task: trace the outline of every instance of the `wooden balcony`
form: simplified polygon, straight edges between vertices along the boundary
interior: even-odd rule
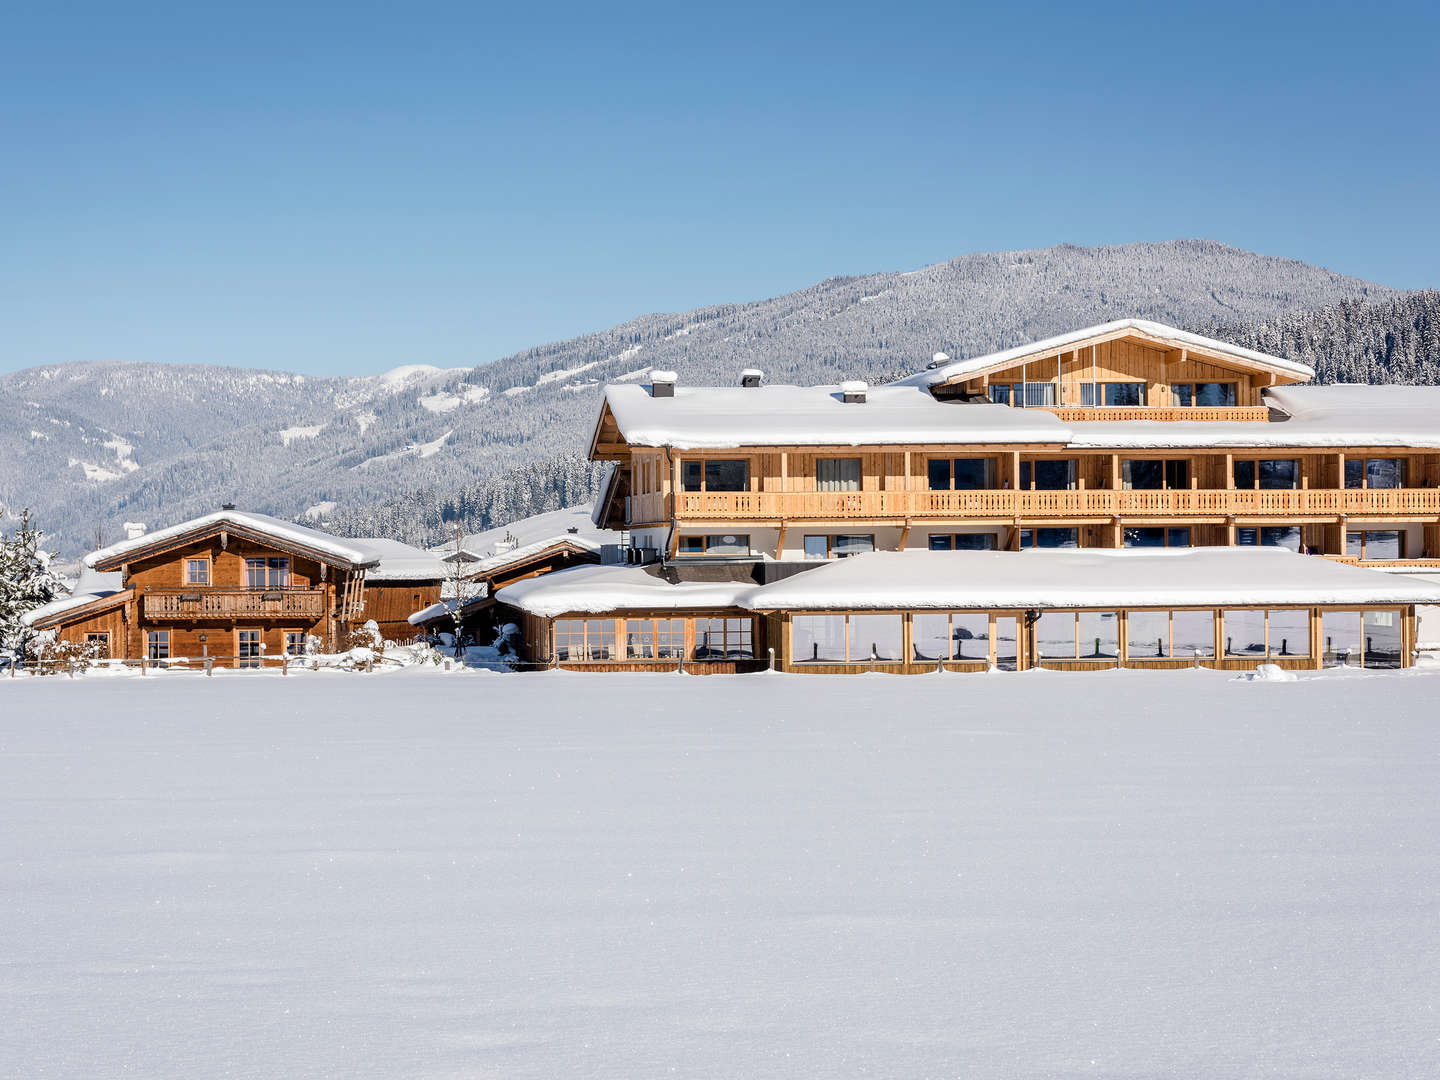
[[[1092,421],[1221,422],[1268,422],[1270,409],[1263,406],[1210,407],[1146,407],[1142,406],[1114,407],[1035,406],[1052,413],[1065,423]]]
[[[676,518],[683,520],[724,522],[799,520],[815,521],[932,519],[949,521],[970,520],[1209,518],[1338,519],[1342,516],[1392,518],[1440,518],[1440,489],[1206,490],[1081,490],[1039,491],[1023,490],[679,493]],[[665,514],[648,520],[666,520]]]
[[[299,621],[317,621],[326,615],[326,592],[322,589],[259,589],[204,587],[173,588],[151,587],[142,593],[142,617],[148,620],[200,621],[242,619],[289,619]]]

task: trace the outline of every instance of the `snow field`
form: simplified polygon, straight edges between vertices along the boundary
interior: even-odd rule
[[[392,673],[0,680],[0,1010],[0,1075],[11,1077],[826,1077],[1432,1077],[1440,1073],[1434,1004],[1439,990],[1440,672],[1384,673],[1336,672],[1273,685],[1206,672],[885,677]]]

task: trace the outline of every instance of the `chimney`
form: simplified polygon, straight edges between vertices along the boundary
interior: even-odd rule
[[[741,386],[744,388],[756,388],[760,387],[763,379],[763,371],[753,368],[747,368],[742,371],[741,376]]]
[[[221,511],[234,511],[236,508],[235,504],[231,503],[226,503],[221,506]]]
[[[841,382],[840,388],[843,403],[866,403],[868,386],[866,382],[858,380]]]
[[[133,540],[142,537],[147,531],[147,525],[142,522],[125,522],[122,526],[127,540]]]
[[[652,370],[650,374],[651,384],[651,397],[656,398],[673,398],[678,375],[672,371]]]

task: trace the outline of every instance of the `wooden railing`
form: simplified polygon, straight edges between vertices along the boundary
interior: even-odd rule
[[[206,620],[244,617],[259,618],[292,618],[314,621],[326,615],[326,592],[321,589],[234,589],[210,587],[183,588],[149,587],[142,593],[142,616],[147,619]]]
[[[677,518],[725,522],[764,519],[846,520],[923,518],[944,519],[988,518],[1175,517],[1339,517],[1343,515],[1392,517],[1440,515],[1440,489],[1182,490],[1116,490],[1106,489],[1043,491],[1021,490],[679,493]]]
[[[1180,421],[1203,422],[1268,422],[1270,409],[1266,406],[1197,407],[1104,407],[1046,406],[1041,408],[1056,415],[1062,422],[1107,421],[1150,421],[1171,422]]]

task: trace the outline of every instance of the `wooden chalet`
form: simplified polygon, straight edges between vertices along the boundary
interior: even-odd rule
[[[444,570],[430,554],[393,541],[341,538],[261,514],[227,509],[123,541],[88,555],[74,593],[28,614],[27,622],[35,630],[54,630],[59,638],[94,644],[102,657],[161,662],[208,659],[240,667],[259,667],[264,657],[304,653],[309,637],[319,638],[327,652],[345,648],[350,629],[373,618],[387,636],[396,631],[413,637],[407,618],[416,607],[437,601]]]
[[[769,662],[787,670],[926,670],[946,666],[1252,666],[1263,661],[1310,667],[1340,656],[1406,664],[1415,641],[1414,605],[1434,603],[1433,585],[1414,575],[1440,570],[1440,389],[1311,385],[1311,367],[1151,322],[1125,319],[982,357],[943,363],[889,385],[772,386],[751,370],[733,387],[683,387],[672,372],[652,372],[649,384],[607,386],[590,445],[591,459],[615,462],[615,474],[596,509],[597,521],[625,534],[641,574],[672,589],[617,590],[607,605],[595,571],[581,569],[499,590],[498,600],[524,609],[532,660],[586,667],[663,666],[680,653],[706,671],[715,651],[738,663]],[[1143,567],[1145,555],[1190,555],[1153,571],[1216,576],[1190,605],[1148,603],[1111,569],[1111,592],[1064,608],[1016,595],[979,610],[961,594],[979,585],[963,555],[1105,552],[1104,566]],[[934,655],[935,616],[894,596],[855,608],[841,592],[825,611],[809,612],[786,601],[787,591],[841,572],[825,564],[886,553],[922,553],[911,571],[933,583],[962,575],[948,602],[947,641],[985,641],[986,656]],[[1285,548],[1297,561],[1256,563],[1293,579],[1289,601],[1258,608],[1224,592],[1225,578],[1249,563],[1206,559],[1207,552]],[[675,606],[705,568],[748,567],[749,589],[769,590],[769,608],[739,584],[730,606]],[[1322,599],[1336,580],[1319,572],[1351,574],[1357,607],[1336,609]],[[745,646],[709,645],[712,620],[739,619]],[[1069,617],[1073,655],[1048,655],[1044,642],[1054,637]],[[1384,642],[1371,649],[1322,645],[1336,638]],[[889,630],[867,642],[882,611]],[[900,572],[896,564],[880,562],[881,576]],[[1013,563],[1035,573],[1044,563]]]

